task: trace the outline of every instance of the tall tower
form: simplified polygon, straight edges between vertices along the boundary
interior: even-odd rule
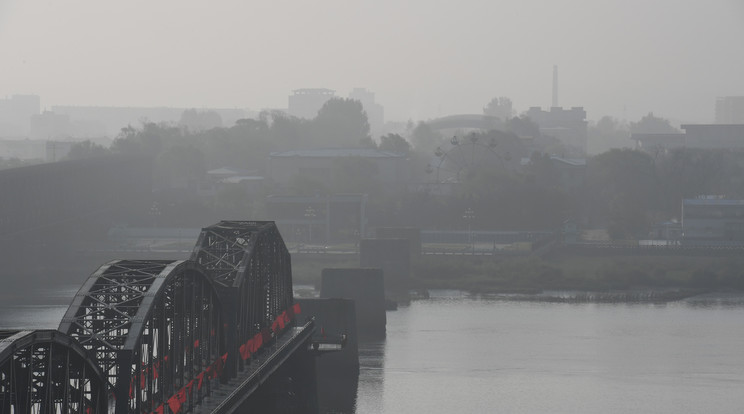
[[[552,107],[558,107],[558,72],[557,65],[553,65],[553,73],[552,94]]]

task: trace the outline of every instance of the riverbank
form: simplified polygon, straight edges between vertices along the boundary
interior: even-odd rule
[[[599,256],[563,255],[558,257],[544,258],[535,257],[445,256],[425,255],[412,263],[410,285],[411,289],[453,289],[476,293],[516,293],[533,294],[548,290],[564,290],[594,292],[643,290],[660,291],[666,290],[705,291],[744,291],[744,257],[666,256]],[[296,283],[319,285],[321,268],[332,267],[357,267],[358,263],[356,257],[333,257],[329,255],[318,258],[304,258],[293,262],[293,276]]]

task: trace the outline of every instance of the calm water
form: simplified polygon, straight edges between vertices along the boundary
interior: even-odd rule
[[[478,413],[493,412],[516,413],[741,413],[744,401],[744,297],[705,298],[664,305],[546,304],[469,298],[456,292],[440,292],[437,296],[388,313],[388,336],[385,342],[361,345],[361,364],[356,413]],[[56,327],[66,305],[41,306],[32,304],[8,307],[0,304],[0,327]]]
[[[388,336],[385,343],[369,345],[365,348],[357,402],[357,413],[480,413],[489,412],[522,413],[619,413],[637,412],[660,413],[741,413],[744,403],[744,307],[740,297],[727,300],[698,300],[666,305],[640,305],[550,304],[480,300],[454,295],[416,302],[409,307],[388,313]]]

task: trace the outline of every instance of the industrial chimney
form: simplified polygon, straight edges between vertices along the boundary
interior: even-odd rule
[[[553,65],[553,74],[552,95],[552,107],[557,107],[559,106],[558,101],[558,72],[557,65]]]

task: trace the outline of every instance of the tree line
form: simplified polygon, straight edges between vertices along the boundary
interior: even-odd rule
[[[561,180],[562,168],[550,155],[573,153],[554,138],[542,136],[537,126],[526,117],[512,117],[511,102],[502,100],[490,103],[487,111],[507,117],[503,130],[471,132],[467,135],[497,153],[494,161],[470,168],[446,194],[425,183],[432,183],[432,165],[439,159],[436,154],[448,140],[422,123],[409,123],[406,133],[386,135],[373,140],[365,112],[359,102],[349,99],[330,99],[312,120],[298,119],[280,112],[264,112],[256,119],[244,119],[229,127],[195,128],[173,125],[148,123],[124,128],[108,150],[88,142],[77,143],[69,154],[72,159],[109,152],[150,155],[155,158],[154,183],[163,198],[175,182],[187,183],[203,181],[208,170],[221,167],[242,168],[267,177],[267,156],[274,151],[320,148],[374,148],[406,154],[409,170],[403,178],[409,186],[387,189],[377,179],[376,164],[364,159],[337,160],[333,165],[336,179],[326,182],[313,181],[310,177],[296,177],[289,187],[279,187],[267,180],[261,195],[247,196],[238,188],[224,189],[211,200],[177,198],[159,201],[161,206],[172,206],[171,225],[191,225],[205,215],[240,214],[251,211],[251,218],[271,219],[263,206],[263,196],[278,193],[306,195],[351,192],[369,193],[368,215],[371,226],[413,226],[432,229],[464,229],[468,223],[479,229],[506,230],[558,230],[565,220],[571,219],[588,228],[606,228],[612,237],[618,239],[646,237],[651,226],[657,222],[680,218],[681,200],[704,194],[719,194],[734,198],[744,198],[744,152],[680,148],[653,155],[630,149],[612,149],[588,158],[579,185],[568,186]],[[638,131],[647,129],[669,131],[671,125],[650,115],[630,126]],[[612,119],[605,119],[596,125],[611,136],[618,130]],[[463,218],[465,209],[472,209],[475,217]],[[531,146],[524,143],[524,136],[533,137]]]

